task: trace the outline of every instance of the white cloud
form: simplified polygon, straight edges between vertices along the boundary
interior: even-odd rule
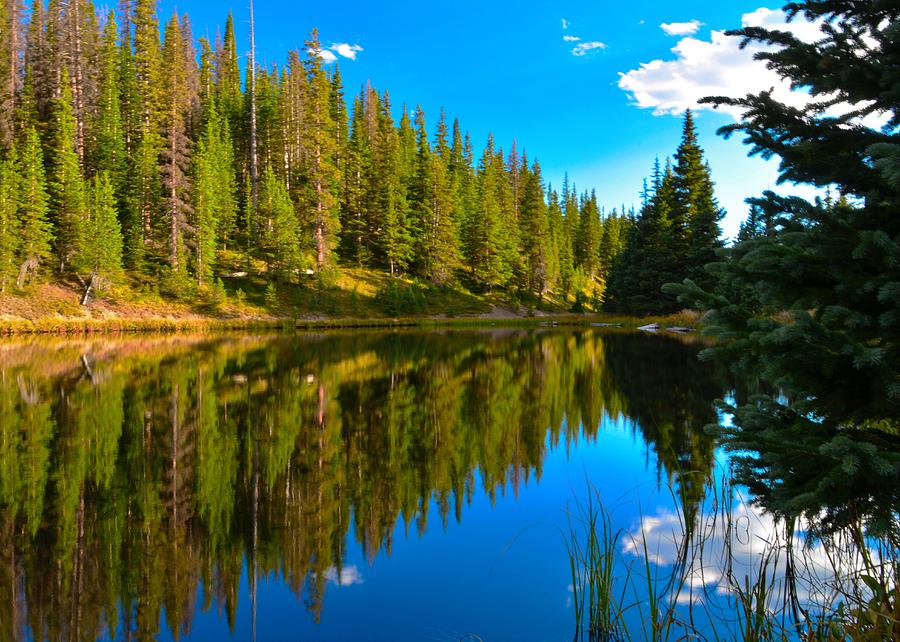
[[[679,603],[687,601],[704,601],[707,597],[732,593],[734,589],[733,577],[741,583],[746,576],[753,585],[760,577],[761,568],[765,571],[772,595],[780,595],[790,580],[786,574],[787,562],[793,562],[796,574],[793,579],[799,600],[804,607],[827,603],[849,587],[866,568],[860,555],[840,555],[835,552],[855,550],[851,547],[845,548],[847,534],[836,535],[831,550],[820,542],[803,545],[804,531],[809,525],[801,522],[793,540],[788,537],[785,525],[759,508],[738,499],[728,516],[718,512],[700,514],[693,534],[703,540],[687,542],[682,515],[663,509],[654,516],[647,516],[624,536],[621,543],[623,556],[641,559],[646,555],[656,566],[671,567],[677,563],[687,543],[689,551],[703,551],[699,556],[688,560],[683,591],[676,598]],[[876,563],[882,561],[877,550],[869,549],[868,553]]]
[[[753,42],[744,49],[740,48],[740,38],[726,36],[724,31],[713,30],[709,41],[686,36],[671,49],[675,56],[673,60],[656,60],[641,64],[639,68],[620,75],[619,87],[628,93],[637,107],[653,109],[655,115],[683,113],[685,109],[712,109],[711,105],[697,105],[702,97],[715,95],[738,97],[773,89],[773,98],[798,107],[810,102],[806,92],[792,90],[789,83],[767,68],[764,62],[755,60],[753,55],[765,48]],[[806,42],[811,42],[821,37],[820,24],[806,21],[800,16],[789,24],[783,11],[761,8],[742,16],[743,26],[761,26],[790,31]],[[737,118],[742,110],[738,108],[722,107],[723,111]]]
[[[344,587],[358,585],[364,583],[362,575],[356,565],[345,567],[338,571],[334,566],[326,570],[325,575],[326,579],[333,584]]]
[[[317,51],[310,49],[309,52],[312,53],[316,53],[326,64],[330,64],[336,61],[337,57],[335,54],[328,50],[321,49]]]
[[[563,40],[567,42],[577,42],[581,40],[581,38],[577,36],[569,35],[563,35]]]
[[[590,51],[606,49],[607,45],[598,41],[582,42],[572,49],[572,56],[581,57],[587,55]]]
[[[563,30],[567,30],[569,28],[569,24],[567,20],[563,18],[561,21]]]
[[[364,49],[358,45],[353,45],[346,43],[334,43],[329,49],[334,52],[343,57],[352,60],[356,60],[357,54]]]
[[[698,20],[694,19],[687,22],[662,23],[660,27],[667,35],[674,36],[685,36],[695,34],[703,24]]]

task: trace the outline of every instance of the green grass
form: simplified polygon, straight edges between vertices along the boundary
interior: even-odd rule
[[[627,533],[613,528],[613,520],[595,489],[589,486],[587,501],[578,504],[564,535],[571,575],[575,642],[647,641],[662,642],[698,639],[785,642],[797,640],[831,642],[850,640],[876,641],[900,639],[900,556],[897,542],[863,537],[861,525],[852,526],[843,533],[816,538],[814,529],[803,538],[796,537],[794,526],[776,522],[779,534],[763,538],[746,528],[746,537],[753,538],[753,568],[739,565],[734,548],[747,524],[735,522],[730,485],[722,481],[719,491],[710,484],[718,508],[689,527],[673,493],[680,528],[666,534],[676,539],[672,558],[662,564],[641,519],[640,532]],[[719,568],[722,575],[697,594],[690,581],[711,571],[714,578]],[[723,534],[720,551],[714,544],[715,533]],[[719,604],[709,602],[710,592],[715,592]],[[809,600],[800,599],[802,588],[809,592]],[[820,547],[817,554],[810,546],[814,543]],[[823,578],[823,563],[828,570]]]
[[[133,282],[105,293],[86,307],[79,305],[80,292],[71,284],[38,286],[22,292],[0,295],[0,334],[139,332],[194,332],[220,329],[293,328],[300,329],[435,326],[535,326],[540,324],[582,326],[604,324],[629,330],[654,321],[664,326],[697,326],[700,315],[688,312],[666,317],[635,318],[618,315],[568,313],[571,302],[537,298],[524,305],[505,292],[476,293],[461,285],[442,287],[426,282],[392,277],[381,271],[347,267],[326,278],[302,275],[299,283],[271,283],[257,266],[246,267],[235,260],[227,264],[223,273],[241,276],[227,276],[175,298],[160,293],[160,285],[151,281]]]

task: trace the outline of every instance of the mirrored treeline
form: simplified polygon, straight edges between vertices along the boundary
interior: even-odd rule
[[[659,480],[672,482],[688,512],[697,510],[713,460],[714,441],[702,428],[717,421],[712,402],[724,392],[720,377],[696,359],[697,346],[672,338],[586,331],[475,331],[308,334],[303,336],[37,340],[0,345],[0,639],[91,640],[102,634],[125,639],[148,639],[165,627],[175,636],[189,632],[198,606],[235,622],[241,578],[275,577],[291,587],[317,621],[323,614],[329,577],[340,570],[351,537],[372,561],[379,552],[389,553],[399,523],[409,536],[422,536],[430,522],[463,521],[473,495],[515,493],[539,478],[548,448],[573,448],[582,440],[601,440],[603,417],[623,418],[659,463]]]

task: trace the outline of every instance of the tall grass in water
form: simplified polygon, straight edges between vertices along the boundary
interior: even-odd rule
[[[594,492],[590,490],[586,504],[577,503],[574,515],[570,515],[566,540],[572,580],[572,603],[575,613],[577,628],[575,639],[593,642],[604,642],[618,639],[621,626],[620,615],[617,606],[619,602],[613,593],[616,552],[622,531],[613,531],[610,516]]]
[[[900,640],[900,564],[898,542],[890,538],[878,540],[866,537],[860,524],[827,536],[808,523],[784,523],[739,501],[726,481],[720,485],[709,483],[713,500],[688,521],[675,500],[675,513],[642,519],[637,529],[618,529],[596,490],[591,488],[570,517],[565,538],[572,579],[572,601],[575,623],[574,642],[708,640],[779,641]]]

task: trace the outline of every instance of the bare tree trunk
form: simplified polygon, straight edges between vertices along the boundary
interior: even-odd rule
[[[71,32],[74,42],[72,84],[74,108],[76,120],[76,148],[80,165],[84,167],[85,113],[84,86],[82,63],[81,32],[81,0],[71,0],[69,4],[71,8],[71,15],[70,19],[73,23],[73,28]]]
[[[178,262],[178,216],[177,183],[176,172],[178,171],[176,158],[177,148],[177,106],[173,98],[173,105],[172,116],[173,122],[170,134],[171,171],[170,178],[170,197],[171,201],[170,212],[170,238],[171,248],[170,261],[173,272],[178,272],[179,267]]]
[[[258,207],[258,153],[257,130],[256,87],[255,31],[253,0],[249,0],[250,34],[249,82],[250,88],[250,171],[252,212],[251,213],[251,234],[253,234],[257,225],[256,220],[256,215]]]

